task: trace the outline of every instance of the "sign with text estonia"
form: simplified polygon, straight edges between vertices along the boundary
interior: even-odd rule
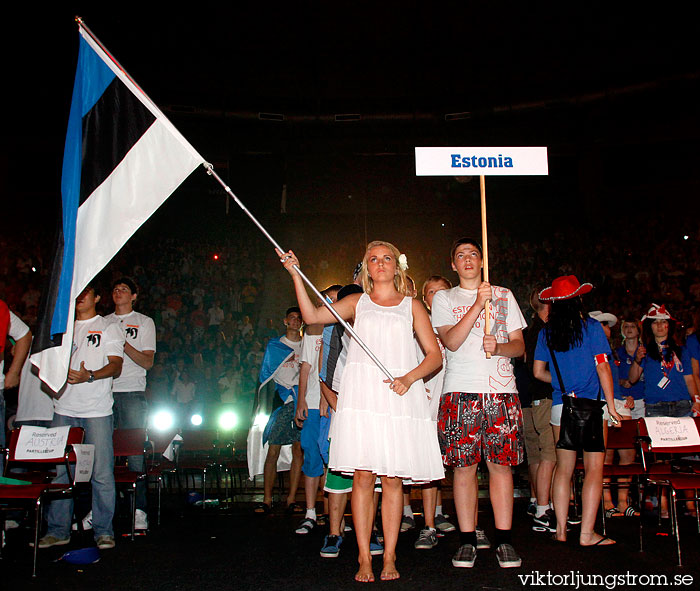
[[[416,176],[465,176],[548,175],[547,147],[415,147],[416,161]]]

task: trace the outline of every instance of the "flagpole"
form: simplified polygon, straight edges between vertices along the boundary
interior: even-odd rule
[[[488,248],[487,237],[486,199],[485,176],[481,174],[480,179],[481,207],[482,235],[482,243],[483,255],[482,259],[483,265],[483,278],[485,282],[489,282]],[[485,315],[485,319],[484,334],[490,334],[490,300],[487,300],[484,305]],[[487,351],[486,356],[487,360],[491,358],[491,354]]]
[[[389,380],[394,381],[394,377],[362,340],[353,329],[339,314],[318,290],[308,278],[301,270],[299,266],[295,264],[293,267],[303,280],[342,326],[344,327],[382,372],[386,375]],[[209,175],[213,177],[223,188],[225,192],[229,195],[265,236],[274,247],[281,252],[286,252],[257,219],[245,206],[214,170],[212,164],[208,163],[204,163],[203,165]]]

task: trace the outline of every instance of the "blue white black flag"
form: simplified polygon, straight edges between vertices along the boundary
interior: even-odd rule
[[[50,286],[46,293],[32,353],[32,362],[39,367],[42,380],[55,391],[59,391],[66,381],[71,352],[75,298],[115,255],[132,235],[192,172],[204,160],[86,28],[81,23],[79,56],[65,146],[61,188],[63,208],[62,232],[59,237]]]

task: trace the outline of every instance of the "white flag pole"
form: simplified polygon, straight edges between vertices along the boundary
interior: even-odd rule
[[[297,265],[293,265],[295,269],[306,283],[334,316],[356,341],[383,373],[393,382],[394,378],[386,368],[355,332],[325,299],[313,284],[300,269]],[[129,80],[147,100],[147,105],[156,116],[160,117],[172,127],[178,137],[182,137],[153,102],[128,74],[125,70],[107,50],[79,16],[74,18],[79,25],[109,58],[113,63]],[[272,244],[276,248],[282,252],[286,252],[274,239],[224,182],[214,170],[211,163],[202,162],[208,174],[215,178],[228,194],[261,231]],[[188,147],[194,152],[194,148],[187,143]],[[204,159],[197,154],[198,158]]]
[[[394,377],[361,339],[349,324],[344,320],[327,300],[322,295],[308,278],[301,270],[298,265],[292,266],[299,274],[302,279],[311,289],[324,305],[333,315],[336,319],[349,333],[377,366],[386,376],[389,380],[394,381]],[[281,252],[287,252],[276,241],[255,217],[245,206],[213,169],[213,166],[209,163],[205,163],[204,166],[208,174],[214,177],[224,190],[235,202],[251,220],[265,236],[274,247]]]

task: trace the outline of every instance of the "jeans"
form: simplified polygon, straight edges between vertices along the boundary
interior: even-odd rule
[[[673,401],[663,401],[651,404],[646,403],[645,408],[647,417],[686,417],[691,416],[692,402],[688,399]]]
[[[90,418],[71,417],[55,414],[52,423],[53,427],[66,425],[80,427],[85,430],[84,443],[95,444],[94,464],[91,482],[92,488],[92,522],[95,538],[104,535],[113,536],[113,520],[116,503],[116,491],[114,477],[114,464],[112,439],[113,427],[113,416]],[[48,529],[47,534],[62,539],[70,538],[73,499],[51,501],[47,515]],[[70,482],[64,466],[59,466],[54,482],[61,483]]]
[[[116,429],[147,428],[148,405],[143,390],[134,392],[113,392],[114,402],[113,410],[114,414],[114,425]],[[145,511],[147,507],[147,482],[143,480],[136,483],[136,508]],[[128,466],[131,471],[140,472],[145,472],[145,461],[143,455],[128,456]]]

